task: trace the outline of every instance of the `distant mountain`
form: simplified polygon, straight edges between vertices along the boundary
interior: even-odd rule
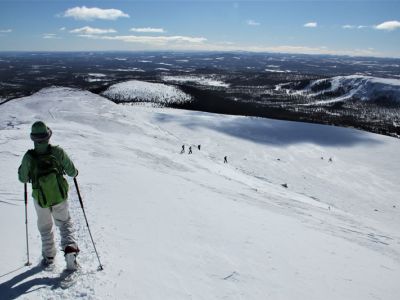
[[[312,104],[322,104],[348,100],[352,100],[371,101],[380,104],[379,102],[384,102],[381,104],[386,104],[390,103],[395,104],[400,104],[400,80],[357,75],[352,75],[350,76],[338,76],[327,79],[321,79],[312,81],[309,85],[304,88],[303,92],[308,94],[312,98],[321,98],[322,95],[329,98],[326,100],[320,100]]]

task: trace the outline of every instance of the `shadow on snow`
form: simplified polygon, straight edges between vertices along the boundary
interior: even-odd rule
[[[251,141],[256,143],[279,146],[286,146],[301,143],[310,143],[323,146],[339,146],[348,147],[363,143],[373,145],[381,142],[377,139],[373,138],[372,134],[354,129],[300,122],[274,120],[251,117],[246,117],[228,116],[221,118],[215,118],[211,115],[195,113],[191,112],[184,116],[173,116],[161,113],[157,113],[155,116],[156,121],[163,123],[174,122],[190,129],[205,128],[213,130],[236,137]]]
[[[43,271],[43,268],[40,264],[31,268],[26,271],[15,276],[9,280],[0,284],[0,291],[1,299],[11,300],[30,293],[34,291],[48,287],[55,289],[59,287],[64,275],[62,274],[58,277],[39,277],[28,279],[31,277]],[[22,267],[7,273],[1,276],[2,277],[10,274],[24,268]]]

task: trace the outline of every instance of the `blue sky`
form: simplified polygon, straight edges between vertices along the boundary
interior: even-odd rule
[[[349,1],[308,0],[286,1],[207,1],[203,0],[171,1],[137,1],[133,0],[95,1],[76,1],[58,0],[44,1],[0,0],[0,51],[16,50],[37,51],[151,50],[233,50],[325,54],[334,54],[400,57],[400,1],[367,1],[363,0]]]

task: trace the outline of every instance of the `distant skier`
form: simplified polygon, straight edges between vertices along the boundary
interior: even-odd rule
[[[198,150],[200,151],[201,147],[200,143],[198,146]]]
[[[182,145],[182,148],[180,153],[183,154],[185,151],[185,145]]]
[[[67,269],[72,269],[76,267],[76,257],[79,253],[79,249],[74,234],[73,225],[69,212],[67,199],[69,186],[63,174],[73,177],[77,176],[78,172],[73,163],[62,148],[58,146],[53,146],[48,143],[52,134],[51,130],[44,122],[38,121],[32,125],[30,136],[34,143],[34,149],[28,150],[23,157],[21,165],[18,170],[19,180],[24,183],[30,182],[32,185],[32,196],[34,199],[34,204],[37,214],[37,224],[42,240],[42,248],[43,264],[48,265],[53,263],[56,252],[54,239],[53,218],[60,231],[61,239],[61,245],[67,264]]]
[[[192,147],[190,145],[188,154],[192,154]]]
[[[329,161],[329,162],[333,162],[332,158],[330,156]]]
[[[227,158],[227,156],[225,156],[224,159],[224,163],[228,163]]]

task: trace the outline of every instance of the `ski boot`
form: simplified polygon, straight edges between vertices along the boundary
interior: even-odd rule
[[[42,266],[47,267],[52,266],[54,263],[54,257],[48,257],[44,256],[41,262]]]
[[[79,266],[77,262],[76,258],[79,252],[79,248],[75,246],[71,245],[68,246],[64,248],[64,254],[66,262],[66,269],[70,271],[72,271],[76,270]]]
[[[48,257],[43,255],[43,257],[40,263],[41,267],[46,271],[52,271],[55,267],[54,261],[54,257]]]

